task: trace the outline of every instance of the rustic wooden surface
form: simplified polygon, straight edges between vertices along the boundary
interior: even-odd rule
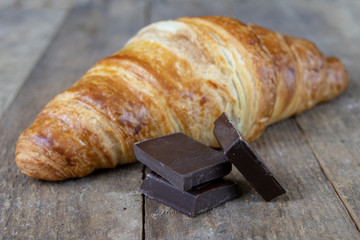
[[[107,56],[116,50],[143,25],[143,19],[137,16],[138,11],[144,8],[142,3],[134,3],[130,0],[119,2],[109,2],[98,4],[88,4],[77,6],[71,11],[66,20],[29,76],[12,104],[0,122],[0,157],[1,161],[0,176],[0,236],[5,239],[140,239],[142,235],[142,197],[139,192],[142,176],[142,166],[138,164],[120,167],[115,170],[99,171],[86,178],[55,183],[38,181],[22,176],[16,168],[14,161],[14,148],[17,136],[32,122],[37,113],[53,96],[67,88],[100,58]]]
[[[15,7],[11,5],[5,5],[0,8],[0,20],[1,24],[0,31],[0,37],[1,41],[0,48],[1,55],[0,62],[0,81],[1,85],[0,92],[0,117],[14,98],[18,90],[46,48],[66,14],[66,11],[54,9],[23,8]]]
[[[291,1],[243,0],[208,1],[204,0],[100,1],[63,1],[37,0],[33,1],[4,1],[0,3],[0,133],[0,239],[360,239],[360,129],[360,34],[359,21],[360,2],[348,0]],[[33,120],[42,107],[56,94],[67,88],[98,60],[116,51],[141,27],[154,21],[179,17],[186,15],[225,15],[264,26],[273,30],[314,41],[325,54],[338,56],[346,64],[351,80],[350,87],[343,95],[330,102],[322,104],[300,115],[271,126],[253,145],[288,191],[287,195],[269,203],[264,202],[237,172],[233,171],[228,178],[238,181],[242,196],[195,218],[191,219],[166,206],[141,196],[139,190],[143,176],[143,166],[138,163],[109,170],[98,171],[85,178],[55,183],[33,180],[22,175],[14,163],[14,148],[18,136]]]

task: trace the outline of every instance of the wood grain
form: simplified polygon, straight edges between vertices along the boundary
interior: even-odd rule
[[[238,181],[243,192],[242,197],[210,211],[195,218],[191,219],[172,209],[147,198],[145,202],[145,237],[151,239],[325,239],[355,239],[360,237],[359,233],[346,208],[322,170],[307,141],[303,136],[294,118],[270,127],[259,140],[255,142],[254,146],[288,191],[287,197],[283,197],[270,203],[264,202],[237,171],[233,170],[229,178]],[[152,5],[151,21],[160,20],[186,15],[228,15],[244,21],[249,21],[286,34],[301,37],[305,37],[316,42],[320,34],[311,35],[311,33],[321,27],[320,23],[313,24],[309,17],[316,20],[321,18],[305,8],[300,8],[297,2],[293,1],[289,4],[279,1],[270,3],[266,1],[224,1],[211,5],[204,1],[172,1],[164,2],[154,1]],[[330,34],[334,29],[321,29],[321,32]]]
[[[4,7],[0,9],[0,20],[1,24],[0,31],[0,50],[1,54],[0,61],[0,120],[2,115],[14,98],[17,92],[44,51],[66,16],[67,11],[63,10],[58,10],[48,9],[44,10],[36,9],[26,9],[11,7]]]
[[[356,239],[360,236],[353,223],[331,185],[321,171],[306,141],[302,138],[301,134],[293,120],[288,120],[275,125],[266,130],[265,134],[253,145],[264,159],[269,167],[288,191],[287,195],[274,201],[267,203],[257,194],[240,174],[234,169],[228,178],[239,183],[239,188],[242,193],[241,197],[192,219],[164,205],[147,198],[145,203],[145,237],[151,239]]]
[[[66,21],[57,34],[45,53],[41,58],[21,89],[17,97],[0,122],[0,227],[0,239],[132,239],[142,239],[142,198],[139,192],[142,175],[140,163],[121,167],[111,170],[98,171],[85,178],[72,180],[56,183],[37,181],[22,175],[16,166],[14,159],[14,147],[18,136],[22,130],[31,124],[36,115],[51,98],[71,85],[88,69],[98,60],[118,50],[125,42],[131,36],[143,25],[143,19],[137,15],[143,8],[143,3],[128,1],[106,1],[88,5],[81,5],[72,10]]]
[[[277,0],[272,1],[228,0],[220,1],[190,0],[94,1],[90,4],[85,0],[71,12],[50,45],[45,48],[55,32],[51,32],[68,6],[61,1],[38,0],[32,1],[0,2],[0,19],[5,28],[0,28],[0,39],[1,43],[0,69],[3,76],[0,80],[0,91],[5,92],[7,107],[26,76],[26,82],[0,121],[0,239],[231,239],[360,239],[355,223],[359,225],[360,207],[360,162],[359,157],[360,78],[359,17],[360,3],[349,0],[319,1]],[[269,203],[264,202],[239,173],[234,170],[228,178],[237,181],[243,195],[239,198],[192,219],[150,199],[141,197],[139,190],[142,180],[142,164],[134,164],[107,170],[98,171],[84,178],[55,183],[33,180],[20,174],[14,161],[14,147],[18,136],[33,120],[42,107],[54,96],[70,86],[98,60],[118,50],[145,23],[184,16],[185,15],[225,15],[256,24],[293,36],[306,38],[315,42],[325,54],[339,56],[344,62],[349,71],[351,83],[345,94],[328,103],[322,104],[303,114],[270,127],[259,140],[252,144],[287,189],[289,194]],[[5,90],[10,85],[1,83],[3,79],[20,81],[14,88]],[[22,39],[10,34],[12,29],[22,35]],[[11,13],[5,13],[2,8],[12,9]],[[39,29],[29,27],[39,23]],[[18,62],[10,65],[8,61]]]
[[[5,7],[12,7],[20,9],[42,9],[44,10],[49,9],[66,10],[64,11],[71,9],[74,5],[79,4],[84,4],[89,2],[92,0],[66,0],[62,1],[54,0],[2,0],[0,3],[0,8]]]
[[[360,21],[360,17],[353,9],[360,9],[360,2],[352,2],[352,4],[340,5],[332,4],[322,7],[316,5],[310,10],[313,15],[317,14],[323,16],[322,20],[322,24],[327,29],[336,29],[337,33],[335,36],[332,32],[324,32],[319,36],[315,36],[328,52],[332,52],[338,56],[344,61],[349,73],[351,82],[347,91],[339,98],[331,102],[323,104],[313,110],[299,116],[296,119],[305,137],[309,143],[323,170],[347,208],[349,213],[357,225],[360,230],[360,161],[359,157],[360,153],[360,126],[359,122],[360,116],[360,73],[359,68],[360,50],[359,46],[360,40],[360,29],[354,26],[355,23]],[[331,18],[326,13],[336,8],[341,10],[335,11]],[[307,5],[302,7],[308,9]]]

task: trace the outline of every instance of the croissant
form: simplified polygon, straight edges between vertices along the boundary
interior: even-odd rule
[[[330,57],[326,59],[312,42],[287,36],[250,24],[244,24],[234,19],[223,17],[185,17],[176,20],[157,22],[142,29],[122,49],[111,56],[101,60],[70,88],[50,101],[38,115],[33,124],[20,135],[16,148],[16,162],[22,173],[36,179],[57,180],[84,176],[99,168],[111,168],[121,164],[134,162],[133,143],[142,140],[176,132],[182,132],[209,146],[218,146],[212,132],[214,120],[223,112],[227,113],[243,136],[250,141],[256,139],[268,125],[308,109],[320,102],[329,100],[340,94],[347,87],[349,80],[344,66],[338,59]]]

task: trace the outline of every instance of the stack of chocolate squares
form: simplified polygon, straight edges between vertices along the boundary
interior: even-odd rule
[[[237,185],[231,181],[222,179],[226,175],[231,172],[232,164],[236,167],[260,194],[267,201],[268,201],[286,192],[271,173],[259,157],[241,136],[224,112],[215,122],[214,134],[220,145],[223,151],[218,151],[206,146],[195,140],[181,133],[176,133],[140,142],[134,144],[134,149],[136,158],[152,170],[145,178],[141,188],[142,193],[151,198],[167,205],[191,217],[211,209],[238,196]]]

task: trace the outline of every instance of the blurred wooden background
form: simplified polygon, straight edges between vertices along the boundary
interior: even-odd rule
[[[48,0],[0,0],[0,239],[360,239],[360,85],[360,2],[356,0],[297,0],[227,0],[219,1],[197,0],[137,0],[109,1],[71,0],[64,1]],[[350,87],[344,94],[330,102],[322,104],[307,112],[269,127],[260,139],[252,143],[288,191],[286,196],[269,203],[264,202],[240,175],[234,172],[228,177],[239,182],[241,197],[192,219],[154,201],[143,197],[139,192],[145,169],[138,163],[107,170],[97,171],[87,177],[57,183],[33,180],[21,174],[14,161],[14,148],[19,134],[29,126],[43,106],[54,96],[69,87],[97,61],[121,48],[129,38],[145,25],[155,21],[179,17],[187,15],[224,15],[263,26],[282,33],[314,41],[325,54],[338,56],[346,65],[351,79]]]

